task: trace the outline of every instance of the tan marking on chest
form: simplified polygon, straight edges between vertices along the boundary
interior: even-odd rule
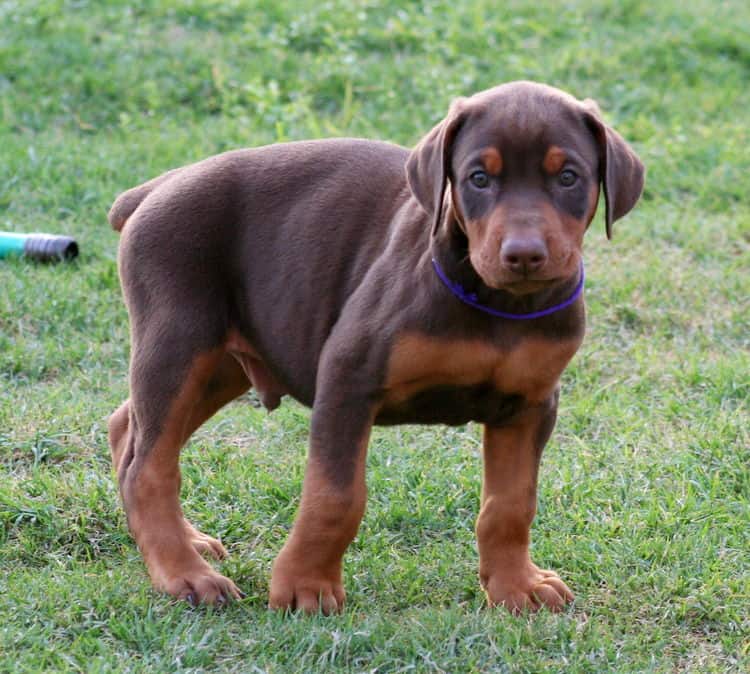
[[[483,340],[455,340],[435,338],[417,334],[406,334],[397,339],[391,351],[384,389],[386,406],[397,406],[423,390],[440,386],[470,386],[489,383],[502,393],[523,395],[530,402],[542,402],[552,394],[562,372],[580,345],[581,337],[561,341],[536,337],[522,339],[514,348],[502,349]]]

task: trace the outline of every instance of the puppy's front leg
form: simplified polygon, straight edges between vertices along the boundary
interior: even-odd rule
[[[366,498],[365,467],[367,446],[374,415],[372,404],[367,399],[347,394],[338,387],[325,387],[317,394],[313,409],[309,455],[299,511],[290,535],[273,566],[269,606],[278,609],[296,609],[311,613],[321,610],[327,614],[342,610],[345,598],[342,577],[342,559],[345,551],[355,536],[365,510]]]
[[[528,407],[512,423],[499,427],[485,426],[483,446],[484,464],[484,477],[481,509],[476,528],[480,558],[480,578],[490,605],[503,605],[513,613],[526,609],[534,611],[544,606],[557,612],[574,597],[566,584],[552,571],[541,569],[532,562],[529,553],[530,529],[536,510],[537,473],[542,451],[555,423],[557,404],[557,393],[545,403]]]

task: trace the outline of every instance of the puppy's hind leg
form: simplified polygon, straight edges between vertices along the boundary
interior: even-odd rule
[[[222,556],[225,550],[219,542],[199,532],[184,519],[179,500],[180,479],[179,452],[184,443],[195,428],[227,401],[246,390],[249,385],[229,363],[223,346],[208,348],[197,346],[207,341],[195,338],[188,340],[179,325],[151,324],[142,329],[136,320],[131,368],[131,393],[125,446],[120,455],[118,474],[122,498],[130,529],[143,556],[155,588],[193,603],[222,603],[228,599],[241,597],[241,593],[232,581],[219,574],[201,557],[200,551]],[[117,430],[122,407],[115,413],[114,425]]]
[[[241,366],[232,356],[224,355],[214,373],[208,380],[201,397],[185,419],[185,438],[189,437],[201,425],[223,406],[244,393],[250,388],[250,384]],[[119,474],[121,464],[124,464],[123,473],[127,472],[127,466],[132,462],[134,443],[129,442],[130,419],[131,409],[130,400],[126,400],[108,419],[109,437],[114,471]],[[227,553],[220,541],[200,531],[183,517],[184,528],[195,550],[201,554],[207,554],[218,560],[226,557]]]
[[[247,391],[250,387],[250,383],[242,367],[232,356],[225,354],[211,377],[208,381],[201,398],[194,407],[187,422],[187,437],[191,434],[222,407]],[[218,560],[222,559],[227,556],[227,552],[220,541],[200,531],[183,517],[188,536],[194,548],[201,554],[207,554]]]

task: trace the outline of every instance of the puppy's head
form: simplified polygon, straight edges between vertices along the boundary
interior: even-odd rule
[[[621,137],[603,122],[594,101],[582,102],[552,87],[528,82],[514,82],[454,102],[447,117],[427,134],[411,153],[406,168],[410,189],[421,206],[431,217],[436,235],[442,227],[457,227],[466,238],[470,262],[485,284],[520,294],[529,293],[573,276],[580,264],[583,235],[595,213],[601,184],[606,202],[605,220],[608,237],[613,222],[628,213],[637,201],[643,188],[644,166]]]

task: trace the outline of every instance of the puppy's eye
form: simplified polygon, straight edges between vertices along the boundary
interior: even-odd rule
[[[477,170],[470,175],[469,178],[472,184],[476,187],[481,189],[486,188],[489,184],[489,177],[485,171]]]
[[[569,169],[565,169],[559,174],[558,179],[560,184],[565,187],[569,187],[575,184],[578,179],[578,175],[573,171]]]

